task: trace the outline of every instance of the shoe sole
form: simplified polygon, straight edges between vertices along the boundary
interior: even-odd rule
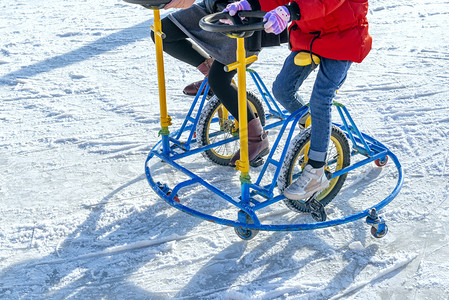
[[[183,94],[188,96],[192,96],[192,97],[197,95],[197,93],[193,94],[187,93],[183,91]],[[214,95],[210,90],[208,93],[208,97],[212,97]],[[201,95],[204,95],[204,92],[202,92]]]
[[[260,164],[256,164],[257,161],[261,159],[265,156],[269,154],[269,148],[265,148],[267,149],[262,150],[254,159],[249,162],[250,166],[256,167],[261,165]],[[230,165],[228,166],[234,167],[237,165],[228,164]]]
[[[263,157],[269,154],[269,149],[267,148],[260,153],[259,154],[257,157],[250,161],[250,163],[249,163],[251,167],[258,167],[262,165],[263,165],[264,161],[263,162]]]
[[[311,197],[315,194],[318,195],[324,190],[329,187],[329,182],[327,182],[327,185],[321,187],[315,191],[306,193],[307,194],[301,195],[290,193],[286,190],[284,191],[283,195],[287,198],[291,200],[302,200],[307,199]]]

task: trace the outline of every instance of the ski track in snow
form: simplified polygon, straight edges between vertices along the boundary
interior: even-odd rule
[[[359,128],[389,147],[398,156],[405,173],[404,187],[396,199],[381,212],[389,227],[389,233],[382,239],[373,239],[363,219],[341,226],[312,231],[290,232],[262,232],[253,240],[245,242],[236,237],[233,229],[194,218],[169,206],[154,193],[145,181],[144,164],[147,154],[159,139],[159,114],[155,51],[148,29],[153,22],[152,11],[119,0],[95,1],[51,1],[39,2],[3,0],[0,4],[0,165],[0,299],[401,299],[446,299],[449,291],[449,256],[447,231],[449,199],[449,90],[447,86],[449,59],[449,2],[445,0],[412,3],[402,0],[392,3],[384,0],[369,2],[370,31],[374,40],[372,52],[362,64],[354,64],[336,100],[346,105]],[[336,219],[361,211],[387,197],[397,181],[396,167],[391,163],[382,168],[369,165],[351,172],[341,192],[327,208],[329,218]],[[173,128],[179,128],[192,100],[181,93],[183,85],[202,78],[195,69],[164,55],[169,115],[173,117]],[[182,161],[186,167],[197,172],[209,182],[238,196],[240,181],[234,169],[215,166],[198,155]],[[179,192],[183,203],[219,217],[235,218],[236,209],[198,186]],[[260,74],[269,89],[289,51],[286,46],[263,50],[253,68]],[[293,213],[280,203],[261,210],[260,221],[276,224],[313,222],[310,216]],[[161,181],[174,182],[183,176],[160,162],[151,167]],[[308,79],[301,90],[305,99],[310,95],[313,79]],[[248,79],[248,89],[256,91],[253,83]],[[251,177],[256,178],[258,170],[252,170]],[[276,129],[269,134],[274,141]]]

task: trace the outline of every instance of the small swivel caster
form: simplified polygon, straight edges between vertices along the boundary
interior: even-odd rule
[[[163,184],[159,182],[156,183],[158,187],[162,192],[168,196],[170,196],[170,195],[172,191],[166,184]],[[173,200],[179,203],[180,203],[180,201],[177,194],[173,198]]]
[[[371,225],[371,234],[376,238],[380,238],[384,237],[387,233],[388,231],[388,227],[385,222],[382,218],[378,216],[376,211],[373,207],[369,212],[369,214],[366,219],[367,224]]]
[[[234,229],[236,234],[242,239],[245,240],[250,240],[254,238],[259,232],[259,230],[242,228],[243,227],[235,227]],[[239,222],[244,222],[250,224],[254,224],[253,220],[251,218],[248,214],[241,210],[238,213],[238,218]]]
[[[388,160],[388,156],[385,156],[385,157],[378,159],[374,161],[375,165],[379,167],[383,167],[387,164]]]

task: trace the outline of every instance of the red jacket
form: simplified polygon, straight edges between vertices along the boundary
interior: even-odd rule
[[[298,4],[301,16],[298,21],[293,21],[289,28],[289,38],[292,51],[307,50],[319,55],[323,57],[340,60],[347,60],[360,63],[366,57],[370,50],[372,45],[372,39],[368,32],[368,21],[366,17],[368,9],[368,0],[259,0],[262,11],[270,11],[278,6],[285,5],[294,1]]]

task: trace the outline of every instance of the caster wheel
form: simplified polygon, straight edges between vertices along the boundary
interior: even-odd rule
[[[245,240],[250,240],[254,238],[259,232],[259,230],[242,228],[243,227],[235,227],[234,229],[236,234],[242,239]],[[254,223],[250,216],[244,212],[243,211],[239,211],[239,221],[243,218],[246,223],[250,224],[254,224]]]
[[[180,203],[180,201],[177,195],[175,195],[173,199],[174,201]],[[171,191],[167,193],[167,196],[170,196],[171,192]]]
[[[375,165],[379,167],[382,167],[386,165],[388,161],[388,156],[386,156],[382,159],[378,159],[374,161]]]
[[[239,227],[234,229],[236,233],[241,239],[246,240],[250,240],[252,239],[258,234],[259,230],[244,229],[244,228]]]
[[[170,188],[165,184],[163,184],[159,182],[155,183],[157,184],[158,188],[162,190],[162,192],[166,194],[168,196],[170,196],[171,192],[172,192]],[[180,203],[180,201],[177,194],[173,198],[173,200],[179,203]]]
[[[387,234],[388,230],[388,227],[385,223],[384,228],[382,231],[378,231],[375,227],[371,227],[371,233],[373,236],[373,237],[377,238],[381,238],[385,236]]]

